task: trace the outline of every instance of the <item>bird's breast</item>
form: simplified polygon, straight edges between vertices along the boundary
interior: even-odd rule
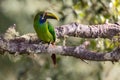
[[[43,41],[48,42],[52,42],[53,41],[53,37],[49,31],[48,29],[48,25],[46,24],[40,24],[35,26],[34,24],[34,27],[38,37],[39,38]]]

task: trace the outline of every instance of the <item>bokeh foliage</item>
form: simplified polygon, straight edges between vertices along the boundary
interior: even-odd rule
[[[60,20],[60,21],[49,20],[53,25],[58,26],[74,22],[78,22],[84,24],[101,24],[107,22],[107,21],[111,23],[118,22],[120,19],[120,0],[0,0],[0,32],[1,34],[5,32],[5,31],[10,25],[15,24],[17,25],[17,30],[22,34],[33,32],[34,32],[33,25],[33,19],[36,12],[40,10],[49,11],[53,12],[59,16]],[[39,57],[34,57],[31,55],[19,55],[17,56],[11,55],[6,52],[4,55],[0,55],[0,80],[120,80],[119,76],[120,72],[120,67],[119,63],[113,64],[110,62],[98,62],[88,61],[89,65],[79,59],[74,58],[70,57],[62,56],[57,55],[57,68],[54,68],[52,62],[50,58],[50,55],[36,55]],[[79,45],[83,43],[85,41],[90,41],[90,45],[88,49],[99,52],[99,51],[104,52],[108,52],[112,50],[117,46],[113,44],[111,40],[107,39],[99,39],[101,38],[95,39],[86,39],[70,37],[66,40],[67,44],[65,45],[74,46]],[[59,43],[60,46],[63,43]]]

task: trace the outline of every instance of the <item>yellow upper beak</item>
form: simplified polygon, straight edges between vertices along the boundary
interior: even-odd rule
[[[59,18],[54,14],[50,12],[46,12],[45,15],[46,13],[45,17],[46,15],[47,19],[55,19],[59,21]]]

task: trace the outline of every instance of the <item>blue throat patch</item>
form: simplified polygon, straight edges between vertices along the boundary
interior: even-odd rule
[[[45,17],[43,20],[42,17],[40,17],[39,22],[40,24],[44,24],[42,23],[46,22],[46,21]]]

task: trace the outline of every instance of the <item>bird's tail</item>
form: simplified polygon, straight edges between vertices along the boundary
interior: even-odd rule
[[[54,54],[51,55],[51,57],[55,68],[57,66],[56,63],[56,55]]]

